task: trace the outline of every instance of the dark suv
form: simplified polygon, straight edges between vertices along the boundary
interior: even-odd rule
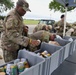
[[[38,24],[50,25],[52,25],[52,31],[50,32],[55,32],[54,28],[53,24],[54,26],[55,20],[46,19],[42,19],[38,21],[40,22]]]

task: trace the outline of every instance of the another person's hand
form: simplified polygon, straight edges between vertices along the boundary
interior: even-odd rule
[[[55,26],[55,29],[59,29],[60,27],[61,26],[57,26],[56,28]]]
[[[40,45],[41,42],[37,40],[34,40],[30,39],[30,43],[28,43],[34,47]]]

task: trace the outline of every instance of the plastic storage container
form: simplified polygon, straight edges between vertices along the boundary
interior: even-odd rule
[[[32,66],[33,67],[31,67],[27,70],[23,71],[20,75],[42,75],[42,71],[43,67],[44,59],[33,54],[34,53],[29,52],[24,49],[24,50],[19,51],[18,56],[18,58],[24,58],[28,59],[29,64]]]
[[[63,62],[70,54],[70,47],[72,42],[67,40],[63,39],[56,38],[55,41],[57,41],[63,48],[62,52],[63,50],[63,52],[60,53],[63,55]]]
[[[71,56],[76,49],[76,37],[64,36],[63,39],[71,41],[70,40],[71,37],[73,40],[70,46],[70,53],[69,53]]]
[[[42,75],[43,64],[45,60],[42,58],[34,54],[29,52],[24,49],[25,50],[20,50],[18,54],[18,58],[23,58],[27,59],[29,64],[30,64],[31,67],[26,70],[25,70],[18,75]],[[14,61],[14,60],[10,62],[8,62],[8,63],[1,66],[0,67],[4,66],[10,63],[13,63]]]
[[[42,43],[41,46],[41,48],[37,51],[35,51],[35,53],[42,52],[46,50],[47,52],[51,54],[52,55],[46,58],[45,59],[44,57],[45,61],[43,69],[43,74],[41,75],[51,75],[51,74],[60,64],[60,60],[61,62],[60,57],[62,60],[61,56],[60,52],[61,53],[60,51],[62,50],[62,47],[60,47],[52,45],[46,43]]]

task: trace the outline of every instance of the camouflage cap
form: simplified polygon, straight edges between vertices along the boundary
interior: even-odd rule
[[[30,11],[31,12],[30,8],[29,10],[29,5],[27,1],[25,0],[18,0],[17,5],[21,6],[25,11]]]

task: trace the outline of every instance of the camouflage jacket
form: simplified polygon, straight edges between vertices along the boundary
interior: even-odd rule
[[[34,28],[33,32],[38,32],[36,31],[42,30],[42,28],[44,25],[39,24]]]
[[[64,26],[64,22],[60,20],[60,22],[59,20],[56,24],[55,22],[54,29],[55,29],[57,34],[62,35],[63,35]],[[67,32],[70,27],[71,29],[71,25],[70,24],[66,22],[66,30]]]
[[[0,33],[4,30],[3,27],[3,22],[5,21],[1,20],[0,21]]]
[[[72,24],[72,28],[74,29],[74,33],[73,31],[72,36],[76,36],[76,22]]]
[[[50,32],[43,30],[39,30],[41,31],[38,31],[32,34],[28,35],[28,37],[34,39],[38,40],[38,39],[45,42],[49,42],[49,38],[51,34]]]
[[[1,44],[3,49],[10,50],[14,50],[14,51],[18,49],[19,49],[19,45],[26,47],[28,45],[29,39],[29,38],[22,35],[23,29],[24,26],[22,17],[18,14],[16,10],[15,9],[13,10],[9,13],[5,19],[5,21],[4,30],[1,35],[2,43],[3,44]]]
[[[34,28],[33,33],[41,30],[49,31],[49,33],[52,29],[52,25],[49,25],[39,24]]]

